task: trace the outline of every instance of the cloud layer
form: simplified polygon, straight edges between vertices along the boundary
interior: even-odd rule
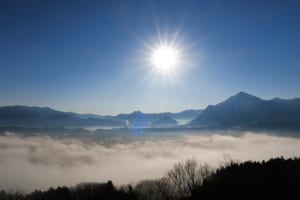
[[[174,163],[193,157],[199,160],[216,166],[220,161],[225,153],[230,155],[234,158],[241,160],[262,160],[280,156],[289,157],[300,156],[300,139],[263,134],[256,134],[248,132],[237,135],[238,136],[208,133],[204,134],[186,134],[174,137],[165,137],[153,139],[142,139],[134,137],[120,140],[114,138],[108,139],[95,138],[87,139],[73,138],[69,137],[65,138],[55,138],[47,136],[41,136],[27,137],[15,135],[0,136],[0,189],[9,189],[14,188],[23,189],[27,191],[34,189],[46,189],[51,186],[66,185],[71,186],[81,182],[91,182],[96,181],[100,182],[111,180],[115,183],[120,184],[134,183],[139,180],[144,179],[161,177],[171,168]]]

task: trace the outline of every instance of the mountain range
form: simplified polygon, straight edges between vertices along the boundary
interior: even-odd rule
[[[125,126],[124,122],[114,119],[103,118],[97,117],[90,117],[90,116],[73,113],[69,113],[55,110],[47,107],[39,107],[17,106],[5,106],[0,108],[0,126],[32,127],[72,127],[95,126]]]
[[[116,116],[108,116],[92,114],[80,114],[72,112],[65,112],[59,111],[46,107],[13,106],[4,106],[0,108],[0,127],[6,127],[8,126],[15,127],[81,127],[95,126],[104,127],[151,127],[153,122],[153,125],[161,124],[159,125],[163,127],[164,125],[169,126],[171,124],[176,125],[177,123],[175,119],[182,119],[191,120],[198,116],[201,110],[187,110],[177,113],[143,113],[139,111],[136,111],[129,114],[120,114]],[[170,120],[165,120],[167,116]]]
[[[269,100],[264,100],[257,97],[244,92],[241,92],[216,105],[211,105],[204,109],[202,113],[195,119],[190,122],[189,125],[198,127],[207,128],[245,128],[272,129],[276,128],[293,129],[300,129],[300,99],[298,98],[287,100],[276,98]]]
[[[216,105],[209,105],[203,110],[186,110],[176,113],[167,112],[163,113],[144,113],[140,111],[135,111],[129,114],[121,114],[114,116],[108,116],[92,114],[80,114],[72,112],[64,112],[45,107],[11,106],[6,106],[0,107],[0,127],[49,127],[62,127],[66,128],[73,127],[103,126],[116,127],[141,128],[152,128],[150,127],[161,128],[170,127],[211,129],[209,128],[220,129],[234,129],[238,128],[247,129],[300,129],[300,99],[296,98],[287,100],[278,98],[274,98],[270,100],[264,100],[260,98],[244,92],[241,92]],[[180,120],[189,121],[184,125],[178,125]]]
[[[114,117],[114,118],[118,119],[122,121],[126,121],[128,126],[131,127],[146,127],[157,126],[159,122],[160,126],[167,125],[165,126],[170,126],[171,124],[176,125],[178,120],[187,120],[189,121],[194,119],[203,111],[201,110],[195,110],[189,109],[191,110],[186,110],[176,113],[167,112],[163,113],[144,113],[140,111],[135,111],[129,114],[120,114]],[[173,120],[172,124],[171,120]]]

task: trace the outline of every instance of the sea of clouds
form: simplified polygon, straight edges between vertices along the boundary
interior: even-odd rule
[[[133,184],[142,179],[151,179],[162,177],[172,166],[175,162],[183,161],[188,158],[194,158],[202,162],[206,162],[216,167],[226,154],[230,154],[232,158],[242,161],[249,160],[265,160],[274,157],[282,156],[287,157],[300,157],[300,139],[260,133],[245,132],[237,134],[222,134],[218,133],[192,134],[185,133],[178,136],[146,138],[132,136],[128,138],[91,138],[69,137],[33,136],[24,136],[16,134],[9,134],[0,136],[0,189],[17,189],[26,191],[30,191],[34,189],[47,189],[52,186],[56,187],[60,185],[72,186],[82,182],[105,182],[110,179],[116,184],[120,185],[129,183]]]

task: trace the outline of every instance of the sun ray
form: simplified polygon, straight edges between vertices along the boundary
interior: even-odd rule
[[[177,85],[181,84],[181,79],[184,75],[185,71],[193,66],[191,57],[189,53],[193,44],[187,45],[185,40],[182,36],[182,26],[178,26],[173,34],[162,29],[155,23],[156,31],[156,37],[151,37],[150,40],[144,40],[140,38],[134,37],[145,47],[144,52],[141,60],[144,64],[143,67],[147,68],[148,72],[146,78],[146,80],[156,83],[161,82],[162,85],[166,84]]]

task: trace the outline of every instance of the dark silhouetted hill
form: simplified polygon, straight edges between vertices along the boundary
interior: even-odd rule
[[[300,99],[285,100],[277,98],[270,100],[263,100],[259,98],[249,94],[241,92],[236,95],[229,98],[223,102],[213,106],[211,105],[206,108],[195,120],[191,121],[190,125],[195,126],[207,128],[253,128],[274,129],[278,128],[289,129],[300,129]]]
[[[300,159],[290,159],[286,160],[282,158],[278,158],[276,159],[272,159],[266,162],[253,162],[235,163],[229,166],[217,170],[212,176],[205,180],[202,186],[195,190],[190,199],[250,199],[298,199],[300,194],[299,188],[300,186]]]

